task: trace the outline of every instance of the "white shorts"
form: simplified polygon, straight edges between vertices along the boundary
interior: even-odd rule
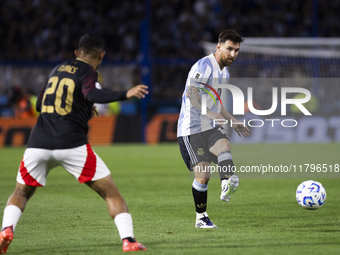
[[[50,170],[55,167],[61,166],[76,178],[81,183],[98,180],[110,175],[110,171],[100,157],[94,152],[89,144],[70,149],[65,149],[51,150],[35,148],[28,148],[26,149],[18,171],[17,180],[18,183],[33,186],[45,186],[46,182],[46,178]]]

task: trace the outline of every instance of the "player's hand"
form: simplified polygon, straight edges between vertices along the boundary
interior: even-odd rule
[[[214,120],[225,120],[225,119],[221,114],[213,112],[214,111],[207,110],[207,115],[206,115],[209,119]],[[222,124],[219,124],[219,126],[222,126]]]
[[[99,115],[98,111],[96,106],[92,106],[92,111],[91,112],[90,119],[91,119]]]
[[[144,85],[138,85],[134,87],[127,91],[127,95],[126,95],[128,99],[132,97],[143,98],[145,98],[145,95],[149,93],[147,89],[148,89],[148,86]]]
[[[245,138],[246,137],[250,135],[250,130],[246,127],[245,127],[243,123],[239,123],[241,124],[233,124],[232,126],[235,131],[236,131],[240,138],[241,136],[242,134]]]

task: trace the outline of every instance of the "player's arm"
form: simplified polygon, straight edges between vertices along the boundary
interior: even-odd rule
[[[127,91],[114,91],[106,89],[97,89],[95,88],[91,90],[86,94],[86,98],[89,102],[94,103],[108,103],[116,101],[122,101],[126,99],[127,99]]]
[[[92,71],[83,81],[82,87],[82,91],[85,99],[86,99],[90,102],[95,103],[108,103],[116,101],[121,101],[132,97],[136,97],[140,98],[145,97],[145,94],[148,94],[147,87],[146,85],[138,85],[126,91],[114,91],[107,89],[100,89],[96,88],[96,83],[98,80],[98,72]]]
[[[201,99],[199,94],[199,90],[196,87],[192,86],[188,86],[187,89],[186,95],[189,99],[191,104],[199,111],[201,112]],[[222,119],[224,118],[221,114],[211,111],[207,106],[206,113],[207,113],[206,116],[210,119]]]
[[[46,89],[47,83],[47,81],[41,90],[38,96],[36,104],[36,111],[39,112],[41,111],[42,102],[45,91]]]
[[[87,93],[86,98],[89,101],[93,103],[108,103],[116,101],[120,101],[134,97],[140,98],[144,98],[146,93],[147,95],[148,93],[147,88],[149,88],[145,85],[138,85],[126,91],[114,91],[107,89],[98,89],[94,88]]]
[[[222,106],[221,107],[221,114],[229,123],[231,122],[233,123],[232,126],[239,136],[241,137],[241,134],[245,137],[250,135],[250,131],[247,127],[246,128],[242,122],[240,122],[234,117]]]

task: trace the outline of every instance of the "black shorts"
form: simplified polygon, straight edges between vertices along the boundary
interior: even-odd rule
[[[211,163],[211,162],[218,163],[217,158],[214,154],[212,154],[209,150],[217,141],[224,138],[229,139],[224,128],[222,127],[216,127],[216,128],[196,134],[188,136],[178,137],[179,145],[181,154],[184,161],[188,169],[191,171],[193,170],[193,166],[199,162],[204,161]]]

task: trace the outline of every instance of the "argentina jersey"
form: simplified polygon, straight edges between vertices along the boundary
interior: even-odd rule
[[[202,112],[193,106],[186,94],[189,86],[193,86],[198,88],[201,100],[201,104],[206,104],[207,108],[216,113],[220,113],[221,109],[221,103],[218,96],[215,94],[221,95],[222,90],[215,87],[218,85],[227,84],[229,77],[229,73],[225,66],[221,71],[220,67],[213,54],[211,54],[196,62],[192,67],[187,78],[184,92],[182,96],[182,101],[180,114],[178,122],[177,137],[186,136],[203,132],[214,128],[214,122],[210,119]]]

